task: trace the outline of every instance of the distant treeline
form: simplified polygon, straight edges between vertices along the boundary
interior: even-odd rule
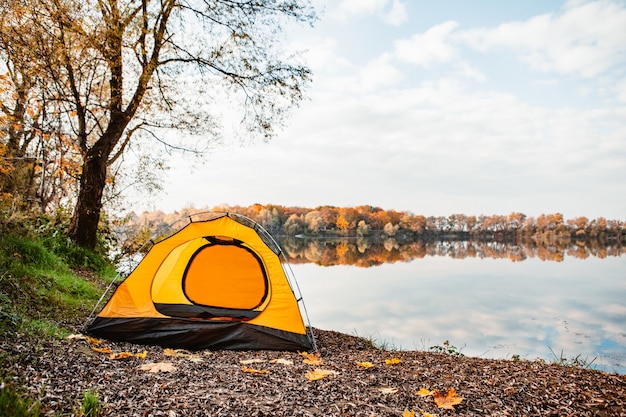
[[[517,212],[506,215],[476,215],[454,214],[447,216],[427,216],[366,205],[351,207],[320,206],[315,208],[289,207],[256,204],[249,206],[220,206],[202,209],[188,208],[167,215],[161,211],[145,212],[140,215],[133,214],[127,224],[152,232],[163,226],[195,213],[206,211],[236,212],[254,220],[275,236],[350,237],[373,237],[378,238],[393,237],[397,242],[420,240],[470,240],[508,242],[532,240],[544,242],[596,240],[602,242],[622,244],[626,241],[626,222],[619,220],[609,220],[602,217],[594,219],[580,217],[564,220],[562,213],[542,214],[534,218]]]

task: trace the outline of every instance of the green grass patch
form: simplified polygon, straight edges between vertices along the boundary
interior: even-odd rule
[[[39,402],[36,402],[27,397],[24,392],[9,385],[2,383],[0,385],[0,416],[23,417],[37,417],[41,415]]]

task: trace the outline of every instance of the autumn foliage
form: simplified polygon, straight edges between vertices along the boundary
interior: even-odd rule
[[[493,258],[520,261],[531,258],[561,262],[566,256],[579,258],[621,256],[626,238],[625,223],[617,220],[579,218],[564,220],[562,215],[541,215],[535,218],[517,212],[506,216],[469,216],[457,214],[446,217],[430,217],[369,206],[346,208],[323,206],[314,209],[256,204],[248,207],[221,206],[210,209],[187,209],[169,214],[158,211],[132,215],[124,227],[129,230],[126,250],[131,253],[152,234],[175,221],[193,214],[209,210],[235,212],[248,216],[272,233],[279,241],[290,263],[316,263],[322,265],[350,265],[366,267],[433,256],[445,256],[455,258]]]

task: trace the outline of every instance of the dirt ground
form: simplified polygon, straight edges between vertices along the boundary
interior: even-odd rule
[[[626,376],[544,363],[537,361],[491,360],[420,351],[387,351],[374,348],[367,340],[336,332],[317,329],[315,333],[319,350],[319,361],[300,352],[260,351],[173,351],[153,346],[142,346],[102,341],[99,345],[80,337],[69,338],[54,344],[18,338],[0,338],[0,354],[9,358],[10,368],[1,370],[4,383],[27,387],[32,397],[40,400],[45,415],[79,415],[83,396],[87,390],[96,390],[105,416],[204,416],[525,416],[626,416]],[[129,357],[112,360],[111,355]],[[322,379],[309,379],[326,374]]]

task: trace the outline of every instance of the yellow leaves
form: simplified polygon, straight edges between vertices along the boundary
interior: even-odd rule
[[[131,358],[131,357],[144,358],[147,356],[147,351],[142,351],[144,352],[136,353],[126,352],[112,353],[109,355],[109,359],[116,360]]]
[[[436,389],[431,391],[425,388],[421,388],[416,394],[422,397],[432,396],[436,404],[440,408],[449,409],[453,409],[453,406],[461,403],[463,399],[462,397],[458,396],[454,388],[449,388],[446,393],[446,395],[442,394],[439,389]]]
[[[241,369],[243,372],[255,374],[265,374],[269,372],[267,369],[259,369],[249,368],[245,366],[242,366]]]
[[[193,362],[203,362],[202,358],[198,355],[183,349],[177,349],[165,348],[163,352],[165,356],[170,356],[175,357],[184,358]]]
[[[420,397],[425,397],[431,395],[431,391],[425,388],[421,388],[418,392],[417,390],[417,395],[422,396]]]
[[[458,396],[454,388],[449,388],[445,396],[437,389],[433,391],[432,395],[436,403],[439,408],[449,409],[453,409],[453,406],[461,403],[463,398]]]
[[[390,359],[385,359],[385,364],[388,365],[395,365],[400,363],[401,361],[399,358],[395,357]]]
[[[367,369],[373,368],[375,365],[371,362],[366,361],[362,362],[358,362],[358,361],[356,362],[357,366]]]
[[[149,363],[139,366],[139,369],[153,373],[164,372],[172,372],[176,371],[176,369],[171,362],[160,362],[156,363]]]
[[[101,348],[93,347],[92,345],[91,349],[95,352],[100,353],[104,353],[111,354],[112,352],[112,350],[108,347]]]
[[[125,359],[136,356],[132,353],[128,352],[120,352],[118,353],[111,353],[109,356],[110,359],[115,360]]]
[[[406,408],[402,414],[402,417],[415,417],[415,411],[412,410],[410,411],[407,409]]]
[[[302,352],[301,355],[306,357],[303,361],[303,363],[310,365],[321,365],[323,362],[319,353],[315,353],[307,354],[306,352]]]
[[[332,375],[336,375],[337,373],[336,371],[317,368],[313,370],[308,370],[305,375],[306,378],[311,381],[319,380],[327,377]]]

